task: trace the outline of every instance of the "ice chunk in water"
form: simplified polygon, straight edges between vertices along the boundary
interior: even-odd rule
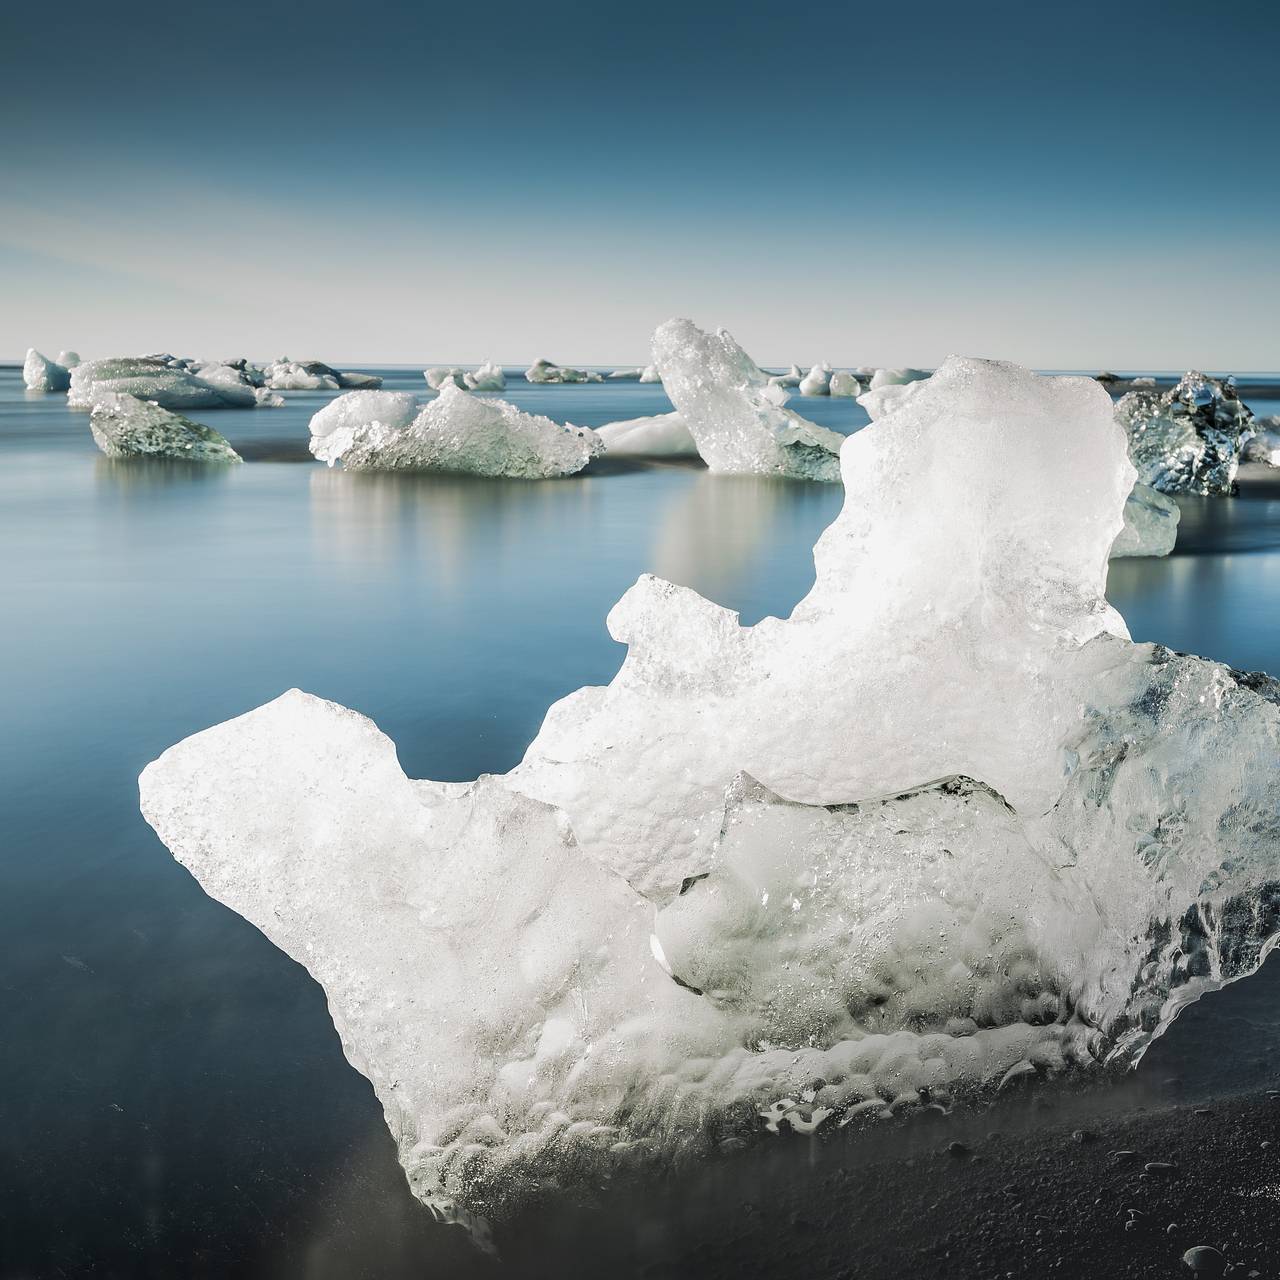
[[[1168,555],[1174,548],[1181,511],[1172,499],[1144,484],[1136,483],[1124,506],[1124,526],[1113,545],[1110,554],[1111,558],[1155,556]]]
[[[276,390],[338,390],[340,385],[335,374],[318,370],[312,371],[300,363],[282,359],[267,366],[265,372],[265,387]]]
[[[831,366],[825,365],[814,365],[799,383],[798,388],[801,394],[812,396],[830,395]]]
[[[1130,452],[1141,481],[1162,492],[1225,495],[1235,492],[1235,478],[1243,449],[1254,433],[1252,412],[1239,400],[1232,378],[1220,382],[1197,372],[1188,372],[1172,390],[1163,394],[1148,390],[1131,391],[1121,399],[1116,408],[1117,417],[1128,433]]]
[[[1265,464],[1274,467],[1280,467],[1280,417],[1273,416],[1268,418],[1254,420],[1255,435],[1246,445],[1242,456],[1246,461]]]
[[[506,379],[502,368],[490,361],[483,364],[473,372],[469,372],[464,375],[464,381],[466,389],[474,391],[500,391],[506,389]]]
[[[543,416],[526,414],[502,400],[480,399],[446,381],[435,398],[418,413],[411,397],[403,393],[367,392],[340,396],[312,419],[311,452],[331,465],[339,461],[347,470],[406,470],[443,471],[523,478],[549,478],[577,473],[604,447],[594,430],[560,425]]]
[[[102,453],[114,458],[158,458],[207,463],[234,463],[242,460],[223,436],[211,428],[163,408],[154,402],[144,401],[125,393],[102,392],[96,399],[91,412],[90,427],[94,439]]]
[[[467,389],[466,378],[466,370],[458,366],[440,366],[427,369],[424,373],[424,377],[429,386],[434,390],[438,390],[447,383],[462,389]]]
[[[698,449],[686,423],[678,412],[611,422],[596,430],[609,455],[694,457],[698,457]]]
[[[544,359],[539,359],[525,373],[526,382],[535,383],[571,383],[604,382],[604,376],[595,372],[559,366]]]
[[[81,363],[71,371],[68,406],[79,409],[91,409],[103,396],[122,393],[153,402],[167,409],[213,409],[231,407],[254,407],[257,403],[255,389],[246,382],[230,377],[220,381],[210,381],[168,356],[112,358]]]
[[[636,381],[642,383],[657,383],[661,380],[656,368],[653,364],[642,367],[626,368],[613,371],[608,374],[608,380],[615,380]]]
[[[844,438],[780,406],[785,393],[770,382],[725,329],[709,335],[687,320],[673,319],[658,327],[653,338],[653,354],[669,398],[686,423],[711,471],[780,474],[832,482],[839,479],[839,451]]]
[[[767,381],[772,385],[788,389],[798,388],[805,375],[794,363],[787,372],[783,374],[770,376]]]
[[[879,368],[872,373],[869,384],[869,390],[876,391],[889,387],[906,385],[910,383],[926,379],[931,375],[926,371],[913,368]]]
[[[842,370],[837,370],[832,373],[829,383],[829,394],[834,397],[856,397],[862,394],[862,387],[857,378],[852,373]]]
[[[24,383],[27,390],[41,392],[59,392],[68,390],[70,383],[70,370],[60,362],[51,361],[34,348],[27,350],[23,368]]]
[[[251,920],[322,982],[348,1057],[373,1080],[416,1194],[490,1208],[545,1181],[593,1183],[618,1161],[673,1161],[786,1120],[807,1129],[914,1096],[995,1084],[1011,1069],[1134,1059],[1190,998],[1255,970],[1280,932],[1280,802],[1273,782],[1280,741],[1280,684],[1131,640],[1104,596],[1107,561],[1135,475],[1108,394],[1091,378],[1044,378],[999,362],[951,359],[843,445],[845,508],[816,546],[816,585],[790,616],[743,627],[735,615],[683,588],[644,577],[615,607],[608,622],[629,653],[609,687],[582,689],[555,705],[516,771],[468,785],[408,782],[390,743],[359,715],[297,692],[173,747],[141,776],[142,812],[208,890]]]
[[[81,363],[81,357],[75,350],[69,351],[60,351],[56,359],[56,363],[69,370],[75,367]]]

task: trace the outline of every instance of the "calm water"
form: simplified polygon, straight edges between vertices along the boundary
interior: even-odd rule
[[[27,396],[16,368],[0,369],[0,530],[5,617],[0,632],[0,813],[0,1280],[31,1276],[447,1276],[486,1270],[458,1231],[438,1227],[408,1194],[371,1088],[344,1061],[319,988],[245,922],[205,896],[137,814],[136,778],[143,765],[176,740],[298,686],[369,714],[395,741],[409,776],[460,779],[513,766],[553,700],[584,683],[608,681],[623,656],[602,624],[609,606],[645,570],[685,583],[752,620],[788,610],[812,583],[811,544],[842,501],[838,487],[722,477],[674,463],[543,483],[341,474],[309,461],[306,423],[326,394],[290,393],[286,409],[208,415],[251,464],[230,470],[112,463],[95,451],[84,415],[69,413],[61,396]],[[1110,593],[1136,636],[1280,674],[1280,484],[1251,475],[1241,499],[1187,501],[1179,550],[1171,559],[1114,565]],[[1255,1082],[1261,1055],[1280,1052],[1280,972],[1259,977],[1191,1010],[1149,1055],[1140,1077],[1178,1075],[1199,1091]],[[662,388],[626,383],[558,388],[513,383],[506,399],[582,426],[669,409]],[[851,432],[867,420],[852,401],[801,400],[797,407],[823,424]],[[417,370],[386,371],[388,388],[422,390]],[[1280,412],[1278,401],[1251,401],[1260,413]]]

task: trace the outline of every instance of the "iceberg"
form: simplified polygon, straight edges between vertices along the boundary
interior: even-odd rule
[[[114,358],[84,362],[71,369],[68,405],[76,409],[91,409],[102,397],[120,393],[153,402],[166,409],[215,409],[233,407],[256,407],[255,387],[229,376],[216,382],[194,372],[185,363],[168,356]]]
[[[1110,558],[1157,556],[1166,556],[1174,549],[1181,510],[1172,499],[1142,483],[1136,483],[1125,504],[1123,514],[1124,524],[1110,550]]]
[[[643,371],[643,367],[634,367],[630,368],[622,368],[609,372],[606,379],[608,381],[639,381]]]
[[[81,360],[79,353],[73,351],[61,351],[57,357],[55,363],[69,370],[80,364]]]
[[[1124,395],[1116,406],[1116,416],[1128,434],[1130,454],[1142,482],[1162,492],[1228,496],[1236,491],[1235,479],[1243,449],[1254,434],[1253,414],[1238,397],[1233,379],[1218,381],[1195,371],[1186,374],[1172,390],[1164,393],[1140,389]]]
[[[457,366],[447,367],[442,366],[430,368],[424,372],[424,377],[430,388],[434,390],[438,390],[447,383],[462,389],[466,389],[466,370]]]
[[[1107,560],[1136,476],[1108,394],[1089,377],[1042,377],[1008,363],[951,358],[841,448],[845,507],[815,547],[816,584],[790,615],[750,625],[692,591],[645,575],[614,606],[608,625],[628,655],[609,686],[583,688],[554,705],[516,770],[464,784],[408,780],[391,742],[360,714],[298,691],[171,747],[140,776],[141,812],[207,891],[249,920],[319,980],[349,1060],[373,1082],[414,1194],[431,1204],[496,1215],[545,1187],[592,1186],[620,1165],[659,1167],[740,1146],[766,1129],[830,1127],[993,1090],[1008,1076],[1134,1062],[1189,1001],[1255,971],[1280,939],[1280,797],[1273,783],[1280,744],[1280,682],[1133,640],[1104,596]]]
[[[142,400],[128,393],[103,392],[96,399],[91,410],[90,429],[98,448],[109,457],[119,459],[149,458],[208,463],[236,463],[243,461],[224,437],[215,430],[170,411],[153,402]]]
[[[1255,435],[1247,442],[1242,456],[1245,461],[1264,464],[1273,467],[1280,467],[1280,417],[1272,416],[1267,419],[1254,419]]]
[[[870,377],[869,390],[876,391],[889,387],[906,385],[918,381],[926,379],[930,376],[928,372],[919,369],[909,368],[897,368],[893,369],[881,368],[874,371]]]
[[[63,363],[49,360],[33,347],[27,350],[23,368],[24,383],[27,390],[41,392],[57,392],[68,391],[70,384],[70,371]]]
[[[769,384],[788,389],[798,388],[805,375],[799,367],[793,364],[786,373],[767,377]]]
[[[835,482],[840,478],[839,453],[845,437],[819,426],[782,407],[787,393],[768,379],[725,329],[708,335],[687,320],[673,319],[658,327],[653,337],[653,355],[669,398],[695,438],[699,452],[712,471],[775,474]]]
[[[699,457],[697,446],[687,424],[678,412],[617,421],[603,425],[596,430],[608,453],[613,456],[678,457]]]
[[[849,371],[839,370],[832,373],[829,381],[828,392],[830,396],[856,398],[862,394],[863,389],[857,377]]]
[[[558,366],[544,359],[540,359],[525,372],[526,381],[537,384],[550,383],[572,383],[603,382],[604,378],[602,374],[584,370]]]
[[[801,394],[812,396],[830,395],[831,366],[825,365],[814,365],[800,382],[798,388]]]
[[[506,389],[506,379],[502,368],[488,360],[475,371],[464,374],[464,380],[465,388],[472,391],[500,391]]]
[[[310,370],[303,364],[286,360],[280,360],[267,366],[265,370],[265,387],[275,390],[338,390],[341,384],[333,373]]]
[[[596,432],[525,413],[505,401],[478,398],[446,381],[434,399],[419,411],[408,393],[354,392],[337,398],[312,418],[310,452],[331,466],[340,461],[344,469],[382,471],[440,471],[534,479],[567,476],[579,471],[604,448]]]

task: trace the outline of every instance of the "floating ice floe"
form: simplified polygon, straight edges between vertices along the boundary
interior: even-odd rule
[[[653,337],[653,355],[669,398],[686,423],[704,460],[712,471],[788,475],[808,479],[836,481],[840,475],[838,456],[844,437],[782,407],[787,392],[773,384],[725,330],[707,334],[687,320],[673,319],[658,327]]]
[[[254,407],[258,402],[255,388],[246,381],[229,378],[217,381],[207,379],[173,357],[165,356],[115,358],[83,362],[71,370],[68,403],[71,408],[90,409],[105,395],[123,393],[155,403],[166,409],[215,409],[233,407]]]
[[[698,448],[686,423],[678,412],[611,422],[597,429],[597,434],[604,443],[607,453],[614,456],[681,457],[698,457]]]
[[[595,372],[567,367],[562,367],[544,359],[540,359],[525,372],[526,381],[537,384],[548,383],[558,383],[565,384],[595,382],[604,382],[604,376]]]
[[[224,437],[215,430],[170,411],[151,401],[145,401],[126,393],[103,392],[93,402],[90,419],[90,430],[99,449],[109,457],[120,459],[149,458],[208,463],[236,463],[243,461]]]
[[[862,394],[863,389],[857,377],[850,372],[843,370],[836,370],[831,375],[828,388],[829,395],[833,397],[846,397],[855,398]]]
[[[889,387],[905,385],[926,379],[931,375],[926,371],[913,368],[883,368],[875,370],[871,375],[868,389],[874,391]]]
[[[459,366],[441,366],[427,369],[424,373],[424,377],[430,388],[434,390],[438,390],[447,383],[466,390],[466,370]]]
[[[799,387],[805,375],[794,363],[787,372],[783,374],[769,376],[767,380],[769,384],[783,388],[792,389]]]
[[[1075,1065],[1133,1062],[1190,1000],[1257,969],[1280,932],[1280,683],[1131,639],[1104,595],[1107,561],[1135,475],[1107,393],[1090,378],[1043,378],[1009,364],[953,358],[842,447],[845,509],[816,545],[816,585],[789,617],[750,625],[690,590],[644,576],[612,610],[608,627],[629,653],[610,686],[583,688],[555,705],[517,770],[464,784],[409,781],[390,741],[358,713],[297,691],[174,746],[141,775],[142,812],[208,892],[247,918],[320,981],[349,1060],[371,1079],[416,1195],[496,1212],[542,1185],[592,1184],[620,1163],[664,1163],[739,1145],[765,1128],[832,1126]]]
[[[340,371],[320,361],[308,361],[296,362],[283,358],[266,366],[264,370],[263,385],[272,390],[309,390],[376,389],[380,387],[382,380],[380,376],[361,373]]]
[[[1274,467],[1280,467],[1280,417],[1274,416],[1264,419],[1254,419],[1255,434],[1246,445],[1242,456],[1245,461],[1265,464]]]
[[[60,392],[68,390],[70,383],[70,369],[60,361],[49,360],[33,347],[27,350],[23,368],[24,383],[27,390],[39,392]]]
[[[661,381],[660,377],[655,366],[651,364],[643,367],[626,368],[613,371],[607,375],[607,380],[632,381],[643,383],[656,383]]]
[[[1125,503],[1123,514],[1124,524],[1110,551],[1110,558],[1164,556],[1174,549],[1181,510],[1173,500],[1156,490],[1139,482],[1134,487]]]
[[[552,478],[577,473],[605,447],[593,430],[558,424],[543,416],[526,414],[505,401],[478,398],[446,381],[435,399],[420,410],[406,393],[354,392],[337,398],[311,419],[311,453],[331,466],[340,461],[345,470],[441,471],[521,478]]]
[[[830,395],[830,383],[832,372],[830,366],[824,364],[813,366],[800,382],[798,388],[801,394],[812,396]]]
[[[1130,454],[1141,481],[1162,492],[1223,496],[1233,493],[1242,450],[1254,434],[1253,414],[1239,399],[1232,378],[1221,382],[1194,371],[1188,372],[1172,390],[1164,393],[1148,390],[1129,391],[1116,405],[1116,416],[1128,434]]]
[[[483,364],[473,372],[468,372],[463,376],[466,389],[473,391],[500,391],[506,389],[506,379],[502,368],[490,361]]]

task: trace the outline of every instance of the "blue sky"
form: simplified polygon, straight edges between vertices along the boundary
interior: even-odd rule
[[[93,5],[67,0],[35,22],[12,24],[0,49],[0,110],[7,126],[0,180],[0,356],[73,345],[87,355],[164,348],[195,354],[310,355],[337,360],[642,362],[653,325],[674,313],[730,328],[762,362],[935,363],[949,352],[1002,356],[1043,367],[1280,368],[1280,200],[1277,6],[1240,3],[810,5],[657,2],[623,9],[577,3],[436,5]]]

